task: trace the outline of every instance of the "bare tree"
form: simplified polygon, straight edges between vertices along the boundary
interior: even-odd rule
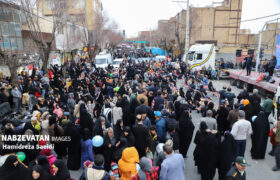
[[[0,49],[0,64],[7,65],[10,72],[11,77],[10,77],[12,84],[16,84],[18,83],[17,78],[17,71],[19,67],[26,66],[30,64],[30,63],[27,59],[22,51],[5,50],[1,48]]]
[[[95,14],[94,23],[94,30],[89,30],[88,27],[86,27],[85,23],[83,23],[84,29],[84,33],[85,39],[86,39],[84,43],[87,48],[88,52],[89,59],[92,61],[94,61],[97,54],[101,47],[102,41],[103,43],[105,32],[106,34],[105,26],[108,21],[108,20],[107,16],[106,16],[101,13],[97,13]]]
[[[117,31],[119,28],[118,24],[113,20],[111,20],[106,26],[105,28],[104,26],[104,42],[108,44],[106,45],[109,45],[109,48],[114,49],[116,48],[119,43],[123,40],[123,37],[121,33]]]
[[[22,11],[25,16],[26,20],[30,33],[31,39],[33,40],[37,47],[43,64],[43,68],[44,72],[47,72],[48,70],[49,57],[54,45],[55,35],[57,29],[60,23],[61,23],[60,18],[62,15],[64,10],[58,6],[58,1],[56,0],[52,0],[53,6],[52,10],[53,14],[52,18],[49,18],[43,17],[39,10],[39,6],[37,5],[42,2],[39,0],[19,0]],[[42,29],[42,21],[44,21],[48,22],[52,24],[52,28],[51,32],[45,33]]]
[[[168,52],[172,51],[174,45],[175,39],[175,34],[174,29],[175,29],[173,24],[175,23],[173,22],[167,22],[160,27],[153,36],[152,40],[154,43],[155,44],[164,50]]]
[[[175,25],[175,30],[176,42],[177,46],[179,49],[179,56],[182,57],[183,57],[183,56],[185,52],[185,38],[182,39],[180,35],[180,31],[182,31],[185,26],[181,26],[177,21]]]
[[[33,59],[31,62],[29,58],[28,60],[28,53],[33,53],[34,51],[28,47],[24,47],[24,49],[19,50],[18,47],[14,49],[14,47],[12,47],[12,45],[9,47],[5,47],[4,44],[2,45],[2,49],[0,46],[0,63],[1,65],[5,65],[8,67],[10,74],[10,79],[13,85],[18,83],[17,78],[17,74],[19,66],[20,67],[26,66],[35,62]],[[15,7],[17,8],[19,7],[19,3],[18,0],[7,0],[5,3],[11,7]],[[3,43],[1,40],[0,43]]]
[[[108,44],[109,42],[109,46],[111,49],[115,49],[120,42],[122,41],[123,37],[121,34],[121,33],[113,31],[114,30],[109,29],[107,30],[106,31],[106,37]]]

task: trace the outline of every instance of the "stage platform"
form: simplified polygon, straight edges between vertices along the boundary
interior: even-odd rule
[[[262,74],[260,73],[254,72],[252,71],[250,76],[246,76],[247,73],[246,70],[247,69],[241,70],[225,69],[222,71],[229,73],[229,77],[232,79],[240,80],[247,83],[258,87],[272,93],[276,93],[278,85],[279,85],[280,81],[280,77],[273,76],[273,79],[275,79],[275,83],[270,83],[266,81],[256,82],[256,79]]]

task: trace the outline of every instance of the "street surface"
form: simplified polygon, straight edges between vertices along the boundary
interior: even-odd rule
[[[274,172],[271,170],[274,165],[275,167],[275,158],[267,154],[271,151],[271,145],[269,141],[267,145],[266,156],[264,160],[252,160],[250,153],[251,145],[251,139],[247,139],[247,144],[245,157],[247,161],[251,166],[246,168],[247,176],[247,180],[280,180],[280,172]],[[194,148],[195,150],[195,145],[192,140],[188,153],[188,157],[185,160],[186,167],[185,176],[187,180],[199,180],[201,179],[199,174],[197,173],[197,169],[194,165],[193,154]],[[194,135],[198,129],[201,117],[201,114],[198,114],[197,111],[193,111],[192,115],[192,119],[195,126]],[[229,86],[230,86],[229,80],[221,80],[217,81],[213,81],[213,84],[216,89],[217,90],[221,90],[224,85]],[[71,177],[78,180],[82,172],[82,170],[78,170],[80,171],[70,171],[71,173]],[[234,86],[232,86],[232,92],[236,94],[236,96],[238,95],[241,90],[242,89],[239,89]],[[218,103],[218,98],[211,93],[209,93],[210,97],[214,100],[215,103]],[[179,80],[177,86],[177,87],[181,87],[183,83],[182,84],[183,80]],[[214,179],[214,180],[218,180],[218,171],[216,171],[216,175]]]
[[[267,143],[267,147],[265,159],[263,160],[252,160],[250,152],[251,148],[251,139],[248,139],[247,141],[245,157],[247,161],[251,166],[246,168],[247,178],[247,180],[280,180],[280,172],[274,172],[270,169],[275,166],[275,158],[267,154],[271,151],[271,146],[270,142]],[[197,172],[197,168],[194,165],[193,157],[193,153],[195,146],[196,145],[192,142],[189,149],[188,154],[188,158],[185,160],[186,168],[185,176],[187,180],[200,180],[200,176]],[[230,86],[229,80],[220,80],[218,81],[213,81],[213,84],[216,89],[217,90],[221,90],[224,85],[228,87],[229,86]],[[195,126],[195,132],[198,130],[201,117],[201,114],[198,114],[197,111],[193,111],[192,116],[193,122]],[[237,87],[235,86],[231,86],[232,90],[232,92],[236,94],[236,97],[242,89],[235,88]],[[209,93],[210,97],[214,100],[215,103],[218,103],[218,99],[217,97],[213,97],[213,93]],[[218,180],[218,171],[216,171],[216,175],[214,179],[214,180]]]

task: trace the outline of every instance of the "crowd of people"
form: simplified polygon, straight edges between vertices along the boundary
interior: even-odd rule
[[[76,63],[72,62],[64,67],[52,66],[47,73],[34,68],[31,75],[24,72],[19,73],[17,84],[10,84],[9,81],[1,83],[0,104],[8,103],[13,107],[14,113],[6,118],[2,119],[1,135],[28,135],[49,136],[51,140],[27,141],[2,141],[0,149],[0,180],[29,179],[43,179],[71,180],[69,169],[75,171],[82,169],[80,180],[99,180],[116,179],[129,180],[133,179],[148,180],[173,180],[185,180],[185,160],[193,138],[196,146],[193,153],[195,163],[202,180],[209,180],[214,178],[217,168],[220,180],[239,179],[246,179],[245,168],[248,164],[244,158],[247,138],[251,135],[252,139],[251,155],[253,159],[264,159],[269,133],[273,142],[273,150],[270,154],[275,155],[277,164],[274,170],[280,170],[280,124],[270,131],[270,126],[268,118],[274,107],[270,95],[261,105],[261,99],[256,89],[251,95],[245,89],[237,96],[231,92],[231,87],[225,87],[219,91],[215,89],[206,71],[197,71],[191,72],[183,62],[174,67],[167,61],[157,62],[152,61],[137,63],[125,59],[118,70],[109,65],[106,69],[100,69],[86,59],[82,59]],[[192,111],[197,111],[202,116],[199,128],[196,132],[192,117]],[[29,149],[6,149],[4,145],[34,145],[41,148]],[[219,104],[215,104],[210,97],[211,92],[219,96]],[[94,145],[93,139],[98,136],[102,138],[102,146]],[[31,114],[27,120],[15,119],[27,113]],[[27,156],[21,160],[17,155],[19,150]],[[48,146],[53,144],[53,148],[43,148]],[[56,137],[62,137],[59,141]]]

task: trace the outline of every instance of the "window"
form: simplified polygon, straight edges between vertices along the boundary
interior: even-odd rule
[[[198,53],[200,54],[196,54],[196,60],[201,60],[202,58],[202,54]]]
[[[4,48],[7,50],[11,49],[10,48],[10,41],[8,37],[4,37]]]
[[[0,7],[0,15],[3,15],[4,13],[4,8],[2,7]]]
[[[189,54],[188,52],[188,60],[192,61],[194,57],[194,52],[190,52]]]
[[[14,22],[19,23],[20,23],[20,15],[18,14],[14,14]]]
[[[17,43],[16,38],[10,38],[12,50],[17,50]]]
[[[107,59],[95,59],[95,64],[107,64]]]
[[[16,35],[15,30],[15,28],[14,23],[9,23],[10,27],[9,28],[10,32],[10,36],[15,36]]]
[[[26,19],[24,13],[22,13],[20,14],[21,18],[21,23],[25,24],[26,23]]]
[[[15,30],[16,34],[17,37],[21,37],[22,35],[21,30],[22,32],[21,24],[17,24],[16,22],[15,26]]]
[[[8,23],[2,22],[1,25],[2,33],[4,36],[8,36],[9,34]]]
[[[54,7],[53,0],[46,0],[47,5],[47,9],[50,10],[52,10]]]

